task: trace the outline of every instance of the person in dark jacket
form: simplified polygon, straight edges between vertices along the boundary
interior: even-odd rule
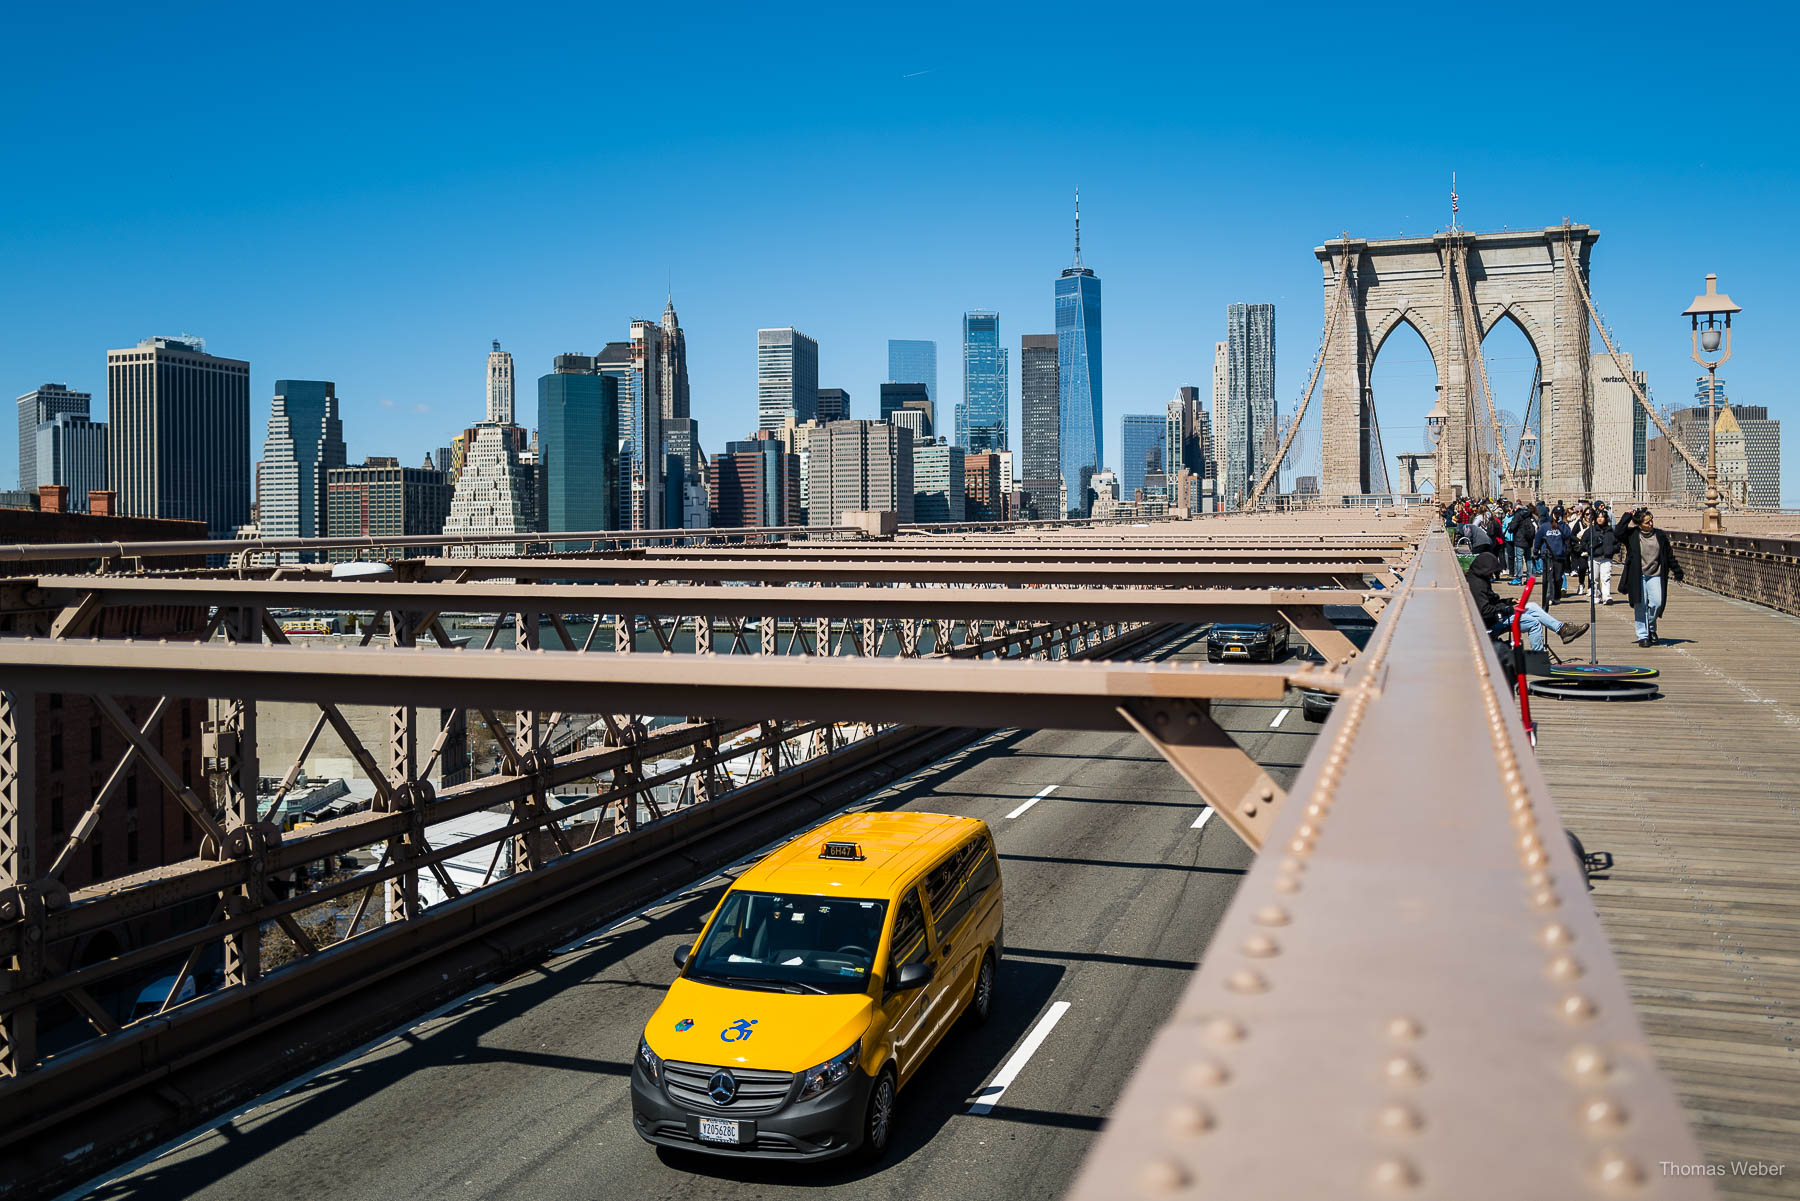
[[[1515,607],[1514,603],[1497,596],[1493,589],[1493,580],[1502,573],[1502,565],[1498,556],[1490,552],[1484,552],[1476,556],[1464,576],[1485,627],[1491,631],[1510,623]],[[1544,630],[1555,632],[1566,645],[1589,629],[1587,622],[1561,622],[1535,602],[1527,602],[1521,617],[1521,631],[1530,650],[1543,650],[1545,645]]]
[[[1539,570],[1534,547],[1538,524],[1534,508],[1526,503],[1515,512],[1512,533],[1514,555],[1513,572],[1510,582],[1514,585],[1522,584],[1527,571],[1536,574]]]
[[[1593,522],[1582,535],[1582,546],[1590,564],[1589,575],[1591,597],[1597,605],[1611,605],[1611,583],[1614,557],[1619,549],[1618,541],[1604,509],[1596,509]]]
[[[1626,554],[1620,588],[1632,602],[1639,647],[1659,645],[1655,625],[1666,607],[1668,577],[1682,582],[1686,575],[1676,559],[1667,533],[1655,527],[1653,515],[1647,508],[1626,518],[1617,537]]]
[[[1559,505],[1552,513],[1550,521],[1539,526],[1534,544],[1534,552],[1544,559],[1544,602],[1546,606],[1553,605],[1563,598],[1563,584],[1572,547],[1572,532],[1564,519],[1566,511]]]

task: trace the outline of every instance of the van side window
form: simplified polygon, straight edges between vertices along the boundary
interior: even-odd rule
[[[907,891],[897,908],[891,945],[890,966],[886,978],[891,979],[900,967],[927,960],[929,953],[923,912],[917,889]]]
[[[991,841],[986,836],[970,839],[928,875],[926,887],[930,899],[936,932],[940,941],[947,939],[997,882],[998,873]]]

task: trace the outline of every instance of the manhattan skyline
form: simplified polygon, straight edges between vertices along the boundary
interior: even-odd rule
[[[1448,224],[1449,172],[1456,169],[1467,228],[1546,227],[1568,215],[1601,231],[1593,268],[1594,299],[1664,405],[1686,404],[1695,373],[1680,312],[1710,270],[1742,305],[1730,397],[1783,419],[1788,464],[1800,454],[1786,330],[1800,307],[1749,231],[1793,210],[1797,167],[1767,155],[1769,124],[1783,109],[1771,37],[1747,37],[1713,48],[1710,72],[1733,81],[1735,105],[1698,145],[1664,118],[1684,112],[1698,74],[1675,23],[1622,7],[1599,19],[1619,28],[1577,75],[1550,61],[1510,67],[1511,119],[1469,128],[1451,114],[1412,112],[1358,131],[1352,154],[1332,128],[1333,85],[1292,69],[1279,36],[1252,16],[1171,17],[1165,46],[1099,29],[1084,49],[1100,82],[1081,111],[1069,112],[1040,68],[1049,30],[1018,35],[1004,13],[978,15],[958,43],[990,44],[991,63],[911,29],[869,52],[858,28],[803,19],[795,48],[824,64],[804,85],[753,71],[768,34],[730,12],[692,26],[668,61],[609,63],[625,91],[656,85],[676,135],[627,186],[592,145],[617,118],[610,105],[534,70],[536,52],[574,13],[526,17],[497,38],[476,22],[449,19],[424,32],[379,14],[347,44],[331,21],[279,27],[186,10],[169,15],[150,59],[129,31],[71,13],[31,13],[4,50],[21,98],[1,120],[17,175],[73,185],[8,191],[0,247],[14,283],[1,301],[11,337],[2,380],[15,397],[51,381],[95,394],[95,419],[105,419],[105,351],[157,335],[202,334],[213,353],[251,362],[251,430],[263,431],[277,378],[336,381],[351,461],[386,453],[412,464],[482,411],[481,354],[499,338],[528,380],[548,373],[556,353],[596,353],[635,317],[655,320],[671,287],[689,338],[692,409],[709,452],[755,428],[755,330],[793,325],[820,341],[819,386],[849,389],[855,417],[873,417],[890,337],[959,345],[962,312],[993,309],[1012,338],[1054,328],[1047,277],[1068,260],[1068,195],[1083,188],[1084,254],[1106,276],[1108,349],[1101,430],[1129,412],[1155,412],[1180,384],[1207,385],[1229,303],[1275,303],[1283,330],[1274,393],[1283,422],[1301,393],[1322,320],[1323,295],[1311,249],[1345,231],[1364,239],[1425,233]],[[1381,355],[1373,383],[1388,454],[1419,448],[1430,399],[1422,348],[1404,336]],[[119,177],[93,170],[127,115],[182,151]],[[1527,345],[1506,326],[1488,340],[1497,406],[1516,410],[1532,374]],[[1150,70],[1203,31],[1250,48],[1204,73]],[[776,163],[754,135],[758,110],[796,105],[801,114]],[[1555,114],[1604,115],[1604,131],[1553,142],[1541,132]],[[1263,108],[1225,121],[1223,100],[1273,73]],[[1218,166],[1246,132],[1261,149],[1219,186]],[[298,63],[333,60],[334,88],[301,87]],[[486,75],[508,86],[443,94],[428,81]],[[1425,58],[1403,67],[1410,87],[1429,87],[1449,69]],[[535,397],[521,388],[516,420],[536,426]],[[291,187],[296,162],[315,170],[317,187]],[[891,171],[907,155],[930,164],[915,177]],[[1009,387],[1009,425],[1018,429],[1018,379]],[[962,399],[951,381],[939,416]]]

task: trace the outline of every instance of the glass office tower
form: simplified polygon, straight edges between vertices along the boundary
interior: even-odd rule
[[[1090,508],[1089,484],[1103,459],[1102,411],[1101,282],[1094,272],[1080,264],[1078,235],[1075,261],[1055,282],[1055,312],[1058,354],[1059,451],[1070,516],[1087,516]]]
[[[1165,449],[1169,420],[1166,414],[1127,414],[1123,416],[1121,430],[1121,464],[1119,474],[1122,501],[1135,501],[1137,490],[1145,488],[1146,474],[1168,472]]]
[[[593,357],[572,354],[555,356],[553,372],[538,379],[539,450],[545,499],[545,529],[551,532],[619,529],[618,380],[600,373]]]
[[[759,429],[772,432],[782,430],[790,417],[797,425],[816,418],[818,403],[818,342],[791,327],[758,330],[758,373]]]
[[[1008,352],[1000,343],[998,313],[985,311],[965,312],[963,323],[964,400],[957,414],[957,443],[971,454],[1008,449]]]
[[[925,384],[928,399],[935,401],[937,397],[937,345],[935,341],[890,339],[888,343],[888,382]]]

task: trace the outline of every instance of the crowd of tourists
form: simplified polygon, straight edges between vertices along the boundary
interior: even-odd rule
[[[1648,508],[1629,509],[1615,520],[1606,500],[1582,500],[1571,506],[1565,503],[1462,500],[1440,508],[1447,530],[1474,557],[1466,575],[1484,619],[1495,625],[1512,620],[1514,604],[1498,597],[1492,586],[1502,575],[1516,587],[1532,576],[1541,579],[1541,601],[1530,601],[1519,621],[1531,649],[1543,649],[1546,631],[1569,643],[1589,628],[1586,622],[1558,620],[1550,611],[1553,606],[1573,598],[1609,607],[1617,596],[1632,605],[1638,646],[1658,646],[1657,622],[1667,607],[1669,578],[1680,581],[1685,577],[1668,538]]]

